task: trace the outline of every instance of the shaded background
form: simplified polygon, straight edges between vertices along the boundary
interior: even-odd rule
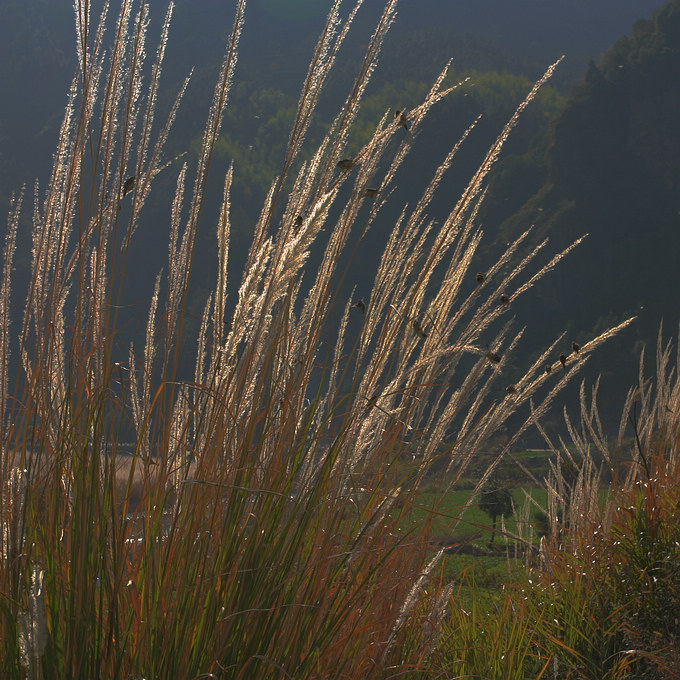
[[[535,241],[548,235],[551,253],[586,232],[591,236],[527,298],[512,305],[512,312],[527,329],[521,351],[506,368],[509,383],[525,361],[564,330],[566,348],[633,314],[640,316],[635,325],[590,359],[584,377],[591,383],[602,374],[602,410],[610,427],[637,375],[637,356],[645,343],[653,351],[660,321],[664,321],[667,338],[675,335],[679,318],[674,292],[680,288],[680,84],[680,2],[651,0],[513,0],[401,0],[399,13],[360,115],[353,145],[358,146],[384,111],[414,106],[449,59],[453,59],[451,82],[470,76],[470,82],[436,108],[424,126],[401,176],[400,189],[368,237],[346,285],[367,298],[372,285],[368,272],[402,203],[416,201],[420,190],[461,133],[480,112],[484,117],[466,144],[430,211],[434,219],[443,219],[505,121],[549,63],[566,54],[555,77],[526,112],[489,181],[488,199],[479,217],[486,237],[473,268],[485,271],[503,245],[533,224]],[[232,274],[235,289],[262,198],[279,169],[306,68],[330,3],[322,0],[251,0],[247,8],[236,78],[214,162],[190,303],[197,316],[214,278],[214,228],[224,171],[234,160]],[[0,211],[6,215],[11,193],[48,177],[67,91],[75,66],[72,3],[52,0],[0,0]],[[168,147],[168,157],[189,149],[189,167],[197,151],[233,10],[224,0],[178,0],[175,9],[159,107],[160,120],[191,67],[196,69]],[[131,338],[144,327],[153,278],[166,261],[170,198],[180,164],[176,162],[159,177],[136,236],[139,259],[130,266],[128,327]],[[344,47],[307,139],[312,149],[353,80],[383,2],[367,0]],[[17,259],[17,281],[28,277],[29,206]],[[165,11],[165,3],[153,2],[151,46]],[[575,410],[573,389],[559,399]],[[21,310],[21,294],[15,294],[16,309]]]

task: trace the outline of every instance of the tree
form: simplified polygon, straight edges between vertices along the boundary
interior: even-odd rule
[[[492,528],[489,542],[489,546],[492,546],[496,532],[496,522],[498,517],[503,516],[509,516],[513,510],[513,501],[512,496],[508,488],[497,481],[491,481],[487,487],[482,493],[480,498],[479,507],[491,517],[492,523]]]

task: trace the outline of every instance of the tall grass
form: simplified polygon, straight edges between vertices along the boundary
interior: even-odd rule
[[[553,344],[509,387],[503,369],[523,334],[512,330],[505,298],[515,300],[555,266],[568,250],[536,265],[546,243],[521,256],[525,233],[477,281],[471,268],[482,234],[474,221],[486,178],[518,116],[555,67],[528,94],[441,225],[426,213],[463,140],[433,164],[432,177],[416,206],[405,206],[389,231],[371,293],[361,309],[336,294],[346,270],[338,268],[373,224],[385,222],[383,207],[399,196],[395,178],[431,109],[449,93],[444,69],[421,104],[408,112],[409,132],[387,111],[367,144],[351,158],[345,157],[352,126],[396,9],[396,0],[387,1],[358,74],[327,134],[306,163],[297,162],[317,103],[361,1],[343,18],[335,1],[311,59],[280,174],[273,180],[256,225],[235,309],[227,308],[231,169],[226,173],[217,229],[218,276],[202,315],[190,380],[181,373],[190,280],[211,161],[234,73],[246,2],[239,0],[196,163],[179,169],[168,225],[168,263],[150,292],[145,338],[120,351],[121,317],[128,261],[155,178],[173,167],[163,152],[186,82],[164,122],[154,116],[173,5],[168,8],[158,47],[147,68],[148,4],[122,0],[118,17],[94,19],[87,0],[75,1],[78,62],[47,187],[35,190],[30,283],[25,293],[10,292],[13,258],[23,202],[19,194],[8,221],[0,293],[0,373],[2,512],[0,575],[0,663],[9,677],[130,678],[314,678],[385,677],[424,668],[435,634],[423,621],[438,621],[449,590],[426,592],[439,555],[431,557],[425,531],[402,536],[399,520],[431,465],[444,454],[452,484],[491,435],[525,409],[508,447],[545,412],[557,391],[581,368],[591,351],[614,331],[595,339],[560,365]],[[311,247],[323,235],[321,263],[302,280]],[[26,302],[20,320],[9,314],[17,295]],[[129,432],[135,433],[132,457],[121,450]],[[105,50],[105,27],[114,33]]]
[[[612,442],[605,437],[597,412],[597,388],[589,399],[582,389],[580,421],[570,425],[571,442],[554,448],[563,460],[567,458],[578,473],[568,481],[559,464],[553,470],[548,507],[551,531],[541,545],[541,561],[532,575],[536,583],[530,599],[543,615],[539,633],[564,677],[603,678],[680,678],[680,659],[677,611],[680,604],[680,533],[677,522],[680,470],[678,463],[678,414],[680,407],[680,355],[672,362],[672,343],[664,344],[661,329],[656,350],[656,377],[653,381],[644,375],[644,351],[640,360],[639,385],[627,395],[617,438]]]

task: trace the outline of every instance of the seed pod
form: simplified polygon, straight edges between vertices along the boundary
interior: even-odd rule
[[[125,196],[134,189],[136,181],[136,176],[133,175],[127,178],[123,184],[122,191],[122,195]]]
[[[404,111],[398,110],[395,113],[395,119],[397,122],[398,126],[403,127],[409,132],[409,128],[406,115]]]
[[[426,338],[429,336],[428,335],[423,329],[418,321],[419,320],[413,320],[412,324],[415,331],[418,336],[422,338]]]
[[[352,159],[342,159],[337,163],[337,167],[344,171],[348,171],[352,169],[356,162]]]

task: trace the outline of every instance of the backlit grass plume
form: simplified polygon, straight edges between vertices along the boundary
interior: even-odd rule
[[[234,74],[246,2],[238,1],[195,166],[182,165],[168,212],[168,262],[150,291],[145,334],[121,348],[122,312],[129,253],[145,224],[143,210],[159,174],[176,171],[163,150],[186,87],[185,81],[164,122],[155,113],[173,5],[169,7],[151,64],[147,51],[148,3],[123,0],[117,17],[93,17],[87,0],[75,1],[78,62],[47,186],[35,189],[30,282],[26,291],[9,291],[22,196],[15,201],[6,232],[0,296],[0,434],[1,440],[0,665],[10,678],[378,678],[423,665],[436,634],[422,622],[442,619],[424,610],[425,588],[435,568],[425,533],[403,535],[399,524],[429,467],[443,457],[452,484],[491,435],[526,407],[517,436],[534,422],[601,340],[585,343],[560,372],[545,373],[544,363],[558,363],[552,346],[508,388],[505,367],[522,336],[508,320],[508,300],[520,297],[571,249],[538,264],[546,243],[522,255],[525,233],[476,282],[472,262],[483,235],[475,221],[486,178],[518,116],[512,118],[441,225],[427,213],[464,138],[433,166],[423,197],[390,222],[384,206],[400,199],[396,177],[431,109],[449,93],[444,69],[423,101],[408,112],[407,126],[387,110],[367,144],[347,158],[354,121],[396,10],[396,0],[387,1],[354,82],[324,137],[305,162],[299,162],[307,131],[343,41],[362,6],[359,0],[344,18],[335,0],[310,62],[281,170],[264,200],[240,285],[228,280],[232,167],[226,172],[217,226],[217,279],[202,312],[198,336],[187,341],[187,298],[211,162]],[[338,293],[357,242],[376,224],[387,235],[370,296],[358,310]],[[193,377],[185,376],[187,346],[195,348]],[[519,114],[554,69],[553,65],[518,109]],[[24,301],[23,316],[11,318],[12,301]],[[439,613],[451,588],[433,598]],[[312,269],[310,251],[316,243],[322,252]],[[121,445],[130,436],[135,441],[131,455]],[[361,329],[349,322],[352,313],[361,315]],[[233,311],[228,304],[229,291],[238,291]]]

